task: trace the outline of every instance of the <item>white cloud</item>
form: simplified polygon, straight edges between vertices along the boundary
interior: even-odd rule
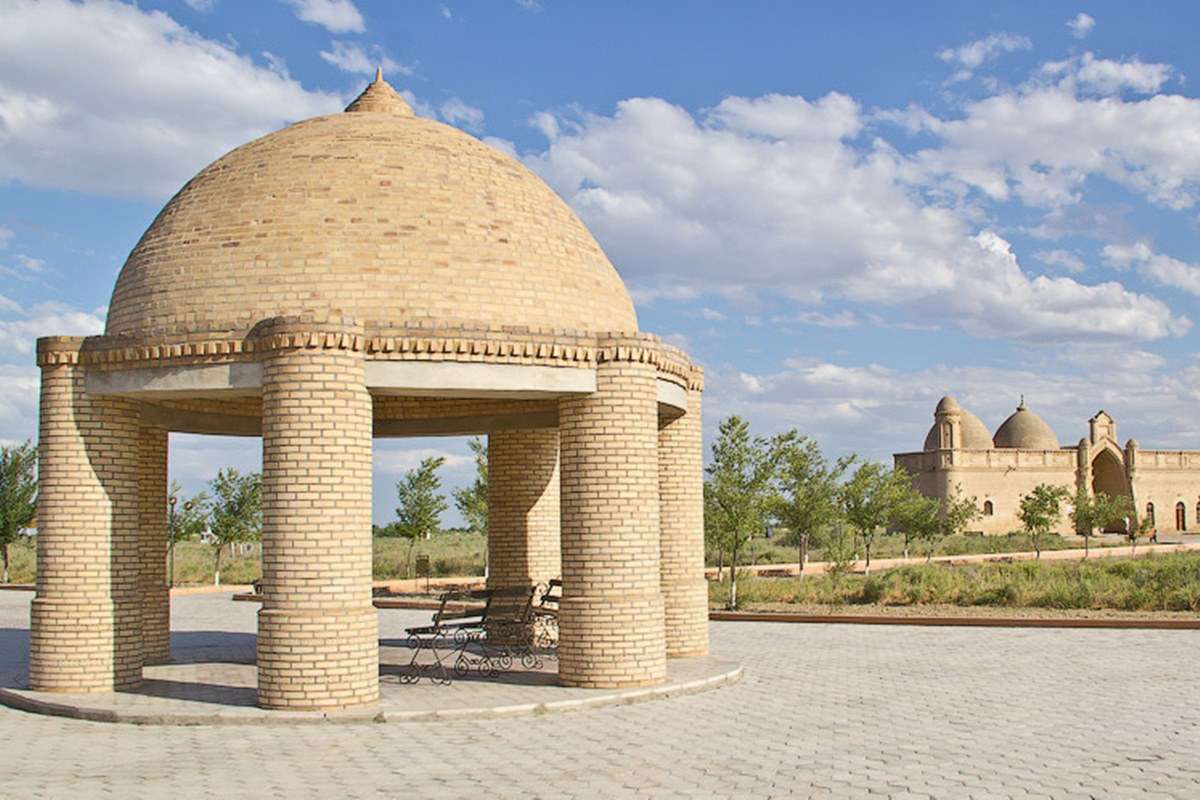
[[[938,53],[938,57],[944,62],[959,67],[951,78],[949,82],[958,82],[970,78],[976,70],[985,63],[1007,53],[1031,49],[1032,45],[1029,37],[1000,32],[992,34],[984,38],[953,48],[945,48]]]
[[[413,74],[413,69],[409,66],[398,63],[376,48],[370,53],[360,44],[335,39],[331,44],[331,50],[322,50],[319,54],[322,59],[346,72],[357,74],[373,75],[378,67],[386,73],[398,73],[405,76]]]
[[[1114,244],[1105,246],[1102,251],[1102,258],[1111,266],[1122,268],[1136,266],[1139,273],[1158,284],[1182,290],[1196,296],[1200,296],[1200,266],[1187,263],[1166,255],[1154,252],[1146,242],[1138,242],[1131,245]]]
[[[427,458],[445,458],[443,468],[449,470],[460,468],[467,465],[473,465],[472,459],[465,455],[440,448],[422,447],[413,447],[386,440],[376,440],[373,455],[375,472],[391,475],[399,475],[416,468]]]
[[[5,249],[13,236],[13,232],[8,228],[0,225],[0,249]]]
[[[309,91],[268,66],[259,66],[224,44],[204,38],[178,24],[166,14],[106,0],[79,4],[58,0],[8,2],[0,30],[0,179],[104,194],[160,198],[171,193],[207,162],[233,147],[291,121],[338,110],[343,103],[334,95]]]
[[[472,131],[478,131],[482,130],[484,118],[484,112],[480,109],[466,103],[458,97],[453,97],[438,106],[438,115],[447,123]]]
[[[40,272],[44,266],[44,260],[31,257],[24,254],[16,254],[14,257],[18,266],[25,270],[32,272]]]
[[[1091,32],[1095,25],[1095,19],[1086,13],[1081,12],[1065,24],[1070,31],[1072,36],[1077,39],[1083,39]]]
[[[360,12],[351,0],[283,0],[294,9],[297,17],[303,21],[317,24],[336,34],[365,32],[365,22]]]
[[[443,18],[447,20],[453,20],[453,13],[451,9],[447,6],[444,5],[440,7],[440,13]]]
[[[916,182],[927,182],[937,175],[947,179],[946,191],[976,189],[991,201],[1007,201],[1014,195],[1027,205],[1050,208],[1081,203],[1084,183],[1091,175],[1109,179],[1161,206],[1176,209],[1192,207],[1200,197],[1200,148],[1193,146],[1193,132],[1200,128],[1200,99],[1160,94],[1140,100],[1080,96],[1076,81],[1066,80],[1054,85],[1030,85],[967,104],[961,118],[944,120],[927,113],[907,113],[903,119],[939,137],[940,143],[917,154],[914,162],[923,170],[910,176]]]
[[[699,117],[656,97],[622,100],[613,116],[586,114],[541,126],[553,133],[546,150],[525,160],[573,205],[624,274],[639,306],[662,299],[689,300],[704,294],[770,294],[811,304],[827,297],[907,309],[951,323],[974,335],[1026,340],[1107,338],[1150,340],[1183,333],[1191,324],[1159,301],[1112,283],[1088,286],[1071,279],[1032,275],[1021,266],[1006,240],[953,209],[925,201],[912,187],[928,185],[935,173],[926,155],[913,160],[878,138],[860,145],[864,123],[854,101],[835,93],[814,101],[775,95],[755,99],[729,98]],[[938,123],[938,131],[953,141],[952,123]]]
[[[770,434],[793,426],[827,444],[834,456],[853,451],[873,459],[889,460],[892,453],[919,450],[940,396],[952,393],[962,405],[979,415],[992,432],[1014,409],[1020,396],[1051,425],[1063,445],[1075,444],[1087,431],[1086,420],[1102,407],[1116,417],[1122,437],[1135,436],[1145,447],[1200,448],[1200,428],[1192,411],[1200,397],[1200,359],[1170,370],[1161,356],[1121,345],[1090,345],[1030,352],[1019,366],[937,365],[915,370],[899,370],[876,364],[846,365],[819,358],[790,358],[779,371],[751,374],[730,365],[710,366],[706,371],[706,432],[710,435],[718,420],[734,412],[754,420],[756,433]]]
[[[813,311],[804,311],[794,315],[790,320],[804,324],[828,328],[848,328],[857,326],[859,322],[858,318],[853,312],[844,311],[831,315]]]
[[[7,442],[19,442],[36,437],[37,431],[38,405],[40,378],[38,368],[30,364],[0,364],[0,440]]]
[[[1170,78],[1174,71],[1170,65],[1158,63],[1147,63],[1135,58],[1122,61],[1097,58],[1090,52],[1086,52],[1081,56],[1064,61],[1044,63],[1039,71],[1044,75],[1051,77],[1063,76],[1061,86],[1068,88],[1077,87],[1086,94],[1105,95],[1117,94],[1125,90],[1140,94],[1152,94],[1160,89]]]
[[[1072,273],[1079,273],[1086,270],[1086,263],[1075,253],[1062,249],[1036,251],[1033,256],[1043,263],[1054,266],[1058,266]]]
[[[104,321],[98,313],[82,311],[58,302],[50,301],[39,303],[27,311],[12,308],[11,300],[0,306],[19,313],[16,319],[0,320],[0,350],[18,354],[32,354],[37,338],[50,335],[82,336],[99,334],[103,331]]]
[[[216,0],[184,0],[185,4],[197,12],[206,13],[211,12],[215,5]]]
[[[709,321],[720,321],[726,319],[726,315],[723,313],[714,309],[703,307],[700,313],[702,319]]]

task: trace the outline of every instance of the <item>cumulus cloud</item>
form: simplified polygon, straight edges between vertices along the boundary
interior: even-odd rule
[[[31,364],[0,364],[0,442],[13,443],[36,438],[37,414],[40,381],[39,370]]]
[[[16,180],[32,185],[116,195],[160,198],[174,191],[197,170],[228,149],[291,121],[340,109],[342,102],[333,94],[310,92],[269,65],[261,66],[222,43],[206,39],[180,25],[165,13],[105,0],[79,4],[61,0],[17,0],[6,5],[0,32],[0,180]]]
[[[1077,39],[1083,39],[1091,32],[1095,25],[1095,19],[1086,13],[1081,12],[1066,23],[1066,24],[1072,36]]]
[[[381,68],[385,74],[396,73],[407,76],[413,73],[412,67],[398,63],[386,55],[377,47],[370,53],[360,44],[335,39],[331,44],[331,50],[323,50],[318,53],[322,59],[343,71],[355,74],[373,75],[377,68]]]
[[[1057,353],[1030,352],[1018,367],[937,364],[923,369],[901,370],[878,364],[843,364],[820,358],[792,358],[775,371],[752,374],[729,365],[709,366],[706,372],[706,432],[710,437],[718,419],[735,412],[754,420],[758,434],[795,427],[825,443],[836,454],[854,451],[873,459],[889,460],[892,453],[920,450],[939,398],[950,393],[994,430],[1014,409],[1021,395],[1052,426],[1063,445],[1071,445],[1087,433],[1086,421],[1102,407],[1116,417],[1122,436],[1136,436],[1144,447],[1200,448],[1200,429],[1191,410],[1200,397],[1200,360],[1170,371],[1161,356],[1121,345],[1078,345]]]
[[[483,127],[484,113],[481,109],[470,105],[457,97],[453,97],[438,106],[438,115],[448,123],[472,131],[481,131]]]
[[[856,102],[835,92],[814,101],[797,97],[727,98],[711,111],[697,116],[656,97],[622,100],[613,116],[585,114],[540,125],[551,134],[546,151],[525,158],[578,211],[632,285],[639,305],[663,299],[690,299],[703,294],[770,293],[810,304],[831,296],[864,303],[897,306],[951,322],[974,335],[1028,340],[1106,338],[1150,340],[1183,333],[1191,324],[1156,299],[1129,291],[1116,282],[1093,285],[1028,273],[999,233],[980,229],[954,209],[927,202],[913,188],[935,174],[930,155],[905,156],[878,137],[862,144],[864,121]],[[952,123],[936,123],[937,132],[954,141]]]
[[[1053,266],[1058,266],[1072,273],[1079,273],[1086,270],[1086,264],[1082,258],[1073,252],[1061,249],[1035,251],[1033,256],[1043,263]]]
[[[98,334],[103,331],[104,321],[100,313],[83,311],[55,301],[40,302],[27,311],[6,298],[0,298],[0,309],[12,312],[13,319],[0,319],[0,351],[24,355],[33,353],[37,337],[51,335],[85,336]]]
[[[300,20],[320,25],[332,33],[340,34],[347,33],[364,33],[365,23],[361,13],[351,0],[284,0],[285,3],[293,8],[296,15]]]
[[[1158,63],[1147,63],[1134,58],[1121,61],[1098,58],[1089,51],[1081,56],[1063,61],[1045,63],[1041,68],[1042,76],[1061,77],[1061,86],[1068,88],[1077,87],[1086,94],[1113,95],[1127,90],[1137,94],[1154,94],[1171,78],[1174,71],[1170,65]]]
[[[958,68],[949,81],[957,82],[969,79],[981,65],[1006,53],[1031,49],[1032,43],[1028,37],[999,32],[957,47],[943,49],[937,55],[941,60]]]
[[[1167,255],[1154,252],[1145,241],[1127,245],[1114,244],[1105,246],[1102,251],[1102,258],[1111,266],[1121,268],[1136,267],[1139,273],[1158,284],[1181,290],[1200,297],[1200,266],[1187,263]]]

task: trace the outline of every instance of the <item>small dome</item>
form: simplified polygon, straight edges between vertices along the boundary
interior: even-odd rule
[[[986,426],[976,415],[961,407],[953,397],[947,395],[939,402],[935,412],[935,418],[941,414],[956,413],[960,416],[961,449],[972,450],[984,450],[993,448],[992,438]],[[938,424],[936,420],[925,438],[924,450],[929,451],[938,449],[939,438],[938,433]]]
[[[108,335],[169,336],[248,330],[264,318],[286,315],[349,316],[369,328],[429,324],[636,333],[635,308],[621,278],[584,225],[551,188],[520,162],[453,127],[416,116],[401,96],[379,76],[344,112],[302,121],[237,148],[202,170],[166,205],[129,256],[113,291],[106,326]]]
[[[1056,435],[1047,423],[1039,416],[1027,408],[1023,400],[1014,413],[1005,420],[997,430],[993,438],[995,447],[1034,450],[1056,450],[1061,448]]]
[[[1126,449],[1137,449],[1141,446],[1136,439],[1131,437],[1127,442],[1125,446]]]

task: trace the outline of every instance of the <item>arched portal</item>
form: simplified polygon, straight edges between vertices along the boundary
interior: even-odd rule
[[[1187,529],[1186,514],[1186,505],[1181,501],[1176,503],[1175,514],[1175,526],[1177,531],[1184,531]]]
[[[1092,461],[1092,490],[1094,494],[1103,493],[1113,497],[1122,496],[1129,497],[1128,481],[1126,477],[1123,463],[1111,450],[1104,449]],[[1107,533],[1124,533],[1124,522],[1114,522],[1103,530]]]

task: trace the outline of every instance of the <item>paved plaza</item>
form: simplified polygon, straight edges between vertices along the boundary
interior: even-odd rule
[[[713,656],[744,661],[746,673],[739,683],[710,692],[619,707],[510,719],[369,725],[162,727],[83,722],[0,709],[0,796],[16,798],[156,797],[273,798],[390,797],[859,797],[1021,798],[1128,797],[1191,798],[1200,796],[1200,695],[1194,675],[1198,641],[1195,632],[974,629],[714,623]],[[201,659],[205,648],[252,647],[255,605],[230,602],[225,594],[175,598],[173,618],[174,646],[183,657]],[[11,675],[26,657],[30,593],[0,591],[0,669]],[[418,612],[382,612],[383,635],[425,615]]]

